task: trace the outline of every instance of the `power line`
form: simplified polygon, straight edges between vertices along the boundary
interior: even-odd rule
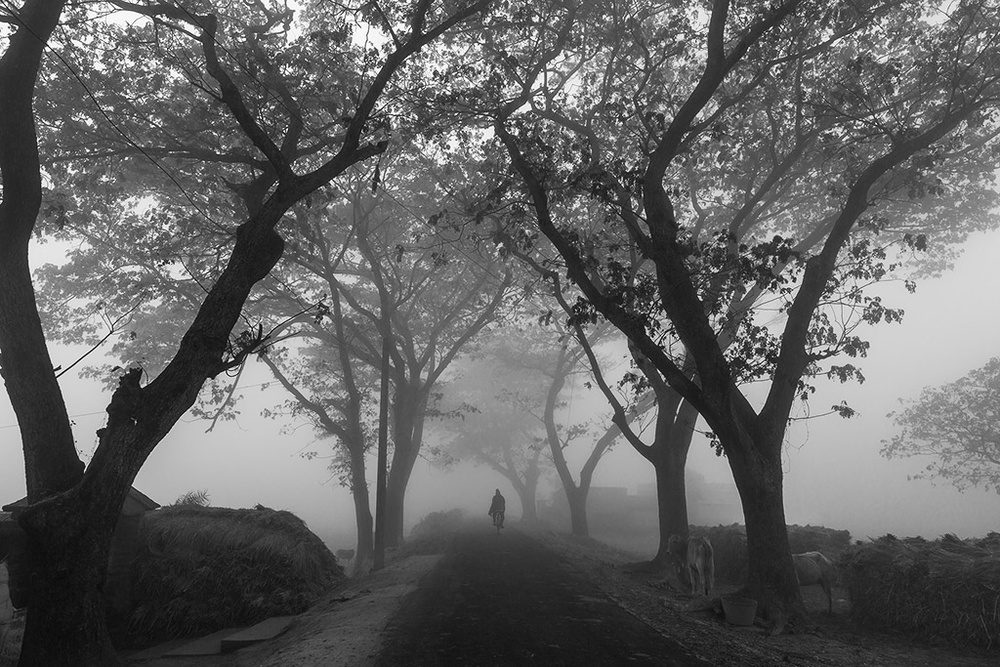
[[[103,414],[106,414],[106,410],[96,411],[69,415],[69,419],[73,419]],[[246,389],[264,386],[271,383],[260,383],[248,385],[243,385],[242,388]],[[0,430],[13,428],[17,428],[20,424],[14,423],[16,424],[0,425]]]

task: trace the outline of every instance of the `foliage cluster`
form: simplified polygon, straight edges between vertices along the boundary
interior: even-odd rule
[[[939,478],[962,490],[981,485],[1000,494],[1000,358],[993,358],[982,367],[953,382],[937,387],[925,388],[917,398],[903,402],[903,409],[889,414],[900,431],[891,438],[883,442],[882,454],[887,457],[932,457],[923,471],[913,476],[917,479]]]
[[[132,578],[132,607],[123,622],[127,643],[139,645],[172,638],[213,632],[227,627],[250,625],[272,616],[298,614],[345,576],[327,546],[294,514],[259,506],[254,509],[210,508],[184,504],[147,513],[141,525]]]
[[[984,538],[972,540],[960,540],[951,534],[933,542],[918,538],[899,539],[890,534],[874,541],[853,546],[842,555],[838,562],[843,582],[850,592],[852,616],[866,624],[962,646],[973,646],[989,649],[1000,649],[1000,533],[991,533]]]

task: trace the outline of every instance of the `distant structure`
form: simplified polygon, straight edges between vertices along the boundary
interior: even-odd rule
[[[658,529],[658,520],[655,482],[637,485],[636,494],[631,494],[626,487],[590,487],[587,500],[587,519],[592,535],[615,533],[655,533]],[[689,524],[704,526],[727,525],[743,522],[744,518],[738,493],[733,483],[708,483],[699,472],[688,470],[686,480]],[[539,513],[541,518],[557,526],[569,526],[569,508],[563,489],[553,492],[549,503],[540,503]]]
[[[131,564],[135,556],[140,522],[146,512],[156,509],[161,506],[133,487],[129,492],[123,505],[122,511],[112,539],[105,588],[105,594],[113,610],[122,611],[127,610],[130,598]],[[23,554],[24,534],[17,522],[20,514],[27,505],[27,499],[23,498],[2,507],[0,514],[0,559],[11,556],[11,587],[10,596],[15,607],[25,606],[26,600],[20,599],[21,591],[26,589],[13,579],[25,570],[17,566],[16,560]]]
[[[701,473],[688,469],[685,481],[687,495],[689,524],[699,526],[729,525],[735,523],[744,523],[742,507],[738,492],[733,482],[707,482]],[[637,485],[637,498],[649,498],[655,509],[656,489],[655,483]]]

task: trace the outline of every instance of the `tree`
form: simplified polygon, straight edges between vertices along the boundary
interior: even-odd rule
[[[568,424],[566,413],[568,402],[564,396],[567,385],[576,385],[579,376],[587,373],[588,355],[592,364],[599,364],[591,346],[609,342],[613,329],[605,324],[576,340],[570,333],[543,324],[551,324],[551,311],[542,315],[539,323],[507,328],[479,345],[489,350],[486,356],[492,367],[484,374],[506,389],[498,391],[486,383],[487,400],[496,401],[491,407],[481,408],[470,399],[485,388],[451,387],[451,393],[462,397],[477,414],[463,416],[462,423],[450,427],[463,435],[458,442],[473,450],[479,458],[509,478],[522,497],[522,503],[530,503],[533,519],[537,478],[537,452],[546,449],[566,495],[570,512],[572,534],[580,536],[589,536],[586,514],[586,500],[597,465],[622,433],[617,425],[608,423],[599,415]],[[532,454],[521,482],[515,451],[524,456],[523,446],[515,449],[509,440],[512,433],[524,432],[531,443]],[[576,479],[566,455],[567,448],[582,449],[581,443],[593,438],[593,443]],[[494,433],[491,444],[481,444],[485,432],[477,428],[485,421],[490,425],[501,424],[501,429],[489,428],[485,433]],[[628,423],[641,416],[649,406],[647,402],[629,411]],[[503,462],[491,453],[498,450],[503,453]],[[483,410],[487,419],[477,419]]]
[[[888,458],[901,457],[930,457],[934,459],[922,472],[913,477],[919,479],[939,478],[949,482],[961,490],[982,485],[1000,493],[1000,358],[993,358],[982,367],[954,382],[939,387],[925,388],[917,399],[905,401],[903,410],[889,414],[900,431],[889,440],[883,440],[882,454]]]
[[[909,2],[829,4],[790,0],[760,9],[717,1],[705,15],[665,5],[626,14],[611,4],[580,9],[557,6],[547,15],[536,14],[538,37],[503,41],[509,57],[492,59],[495,85],[469,97],[478,106],[498,102],[493,127],[530,204],[523,210],[536,229],[553,244],[585,300],[574,307],[580,318],[603,317],[620,329],[648,365],[705,419],[730,465],[743,505],[748,539],[749,591],[780,627],[786,617],[804,614],[791,560],[783,508],[781,450],[792,404],[810,393],[809,379],[821,373],[843,380],[860,376],[854,364],[834,364],[837,355],[865,356],[868,344],[854,333],[859,323],[892,322],[901,316],[863,289],[892,270],[886,247],[924,248],[929,236],[946,245],[971,229],[945,210],[953,202],[993,200],[995,111],[1000,85],[995,69],[996,9],[988,3],[962,2],[943,15],[937,5]],[[755,403],[740,388],[749,381],[766,382],[766,397]],[[593,210],[593,201],[604,205],[599,226],[579,212]],[[975,224],[996,224],[983,212]]]
[[[335,436],[349,450],[349,472],[359,518],[367,511],[364,456],[373,429],[364,427],[361,413],[374,414],[383,336],[390,339],[390,374],[393,385],[391,403],[393,452],[388,484],[387,545],[398,546],[403,538],[405,490],[422,445],[424,424],[438,380],[466,345],[499,316],[509,296],[510,276],[485,247],[476,248],[475,238],[454,239],[426,222],[448,194],[440,190],[411,153],[383,159],[379,189],[373,193],[365,176],[358,173],[335,203],[313,202],[324,214],[304,212],[298,219],[298,234],[286,268],[275,274],[259,304],[275,319],[292,318],[303,303],[321,303],[319,317],[305,317],[285,335],[299,339],[306,358],[293,373],[281,371],[294,361],[293,354],[264,359],[284,387],[293,394],[300,414],[308,413],[319,430]],[[361,545],[370,540],[369,517],[359,520],[359,563],[363,562]],[[302,381],[309,389],[309,398],[294,386]]]
[[[539,437],[539,422],[529,413],[532,406],[540,403],[538,378],[530,371],[510,366],[496,354],[496,346],[511,340],[510,326],[480,337],[477,347],[480,352],[465,356],[453,371],[453,376],[442,385],[437,418],[431,424],[431,439],[440,443],[431,449],[435,463],[444,467],[466,460],[485,465],[507,479],[518,495],[522,509],[521,520],[529,522],[537,521],[537,487],[543,471],[541,464],[544,446]]]
[[[568,318],[567,322],[589,363],[594,380],[612,408],[615,416],[611,426],[598,442],[595,452],[604,444],[608,445],[619,436],[623,436],[633,449],[654,467],[657,494],[658,550],[650,564],[657,570],[670,564],[669,538],[674,535],[688,536],[689,528],[686,492],[685,467],[698,415],[692,405],[681,397],[634,346],[628,346],[632,360],[643,375],[627,374],[622,383],[631,387],[634,401],[627,407],[606,380],[600,362],[593,351],[585,327],[586,322],[565,292],[566,287],[559,271],[551,267],[561,265],[555,258],[548,257],[541,263],[524,250],[502,230],[498,236],[504,248],[534,270],[550,284],[552,295]],[[632,427],[632,422],[655,408],[655,418],[652,441],[648,443]],[[584,509],[585,500],[576,500],[576,510],[584,520],[573,519],[574,527],[586,534]],[[685,373],[691,373],[692,369],[682,362]],[[567,497],[579,495],[570,490]],[[570,502],[571,515],[575,504]]]
[[[586,367],[586,354],[581,346],[571,344],[572,337],[565,335],[552,341],[544,359],[535,360],[538,370],[549,380],[541,418],[553,463],[562,485],[570,512],[572,534],[584,537],[590,536],[586,512],[586,502],[597,465],[621,433],[619,427],[613,424],[596,439],[579,473],[578,480],[575,480],[564,452],[574,441],[584,439],[594,431],[594,424],[585,422],[560,426],[564,419],[557,419],[557,410],[566,406],[560,396],[573,375],[583,372]],[[610,333],[609,327],[600,328],[581,343],[590,349],[591,341],[598,342]]]
[[[4,194],[0,207],[0,278],[5,286],[0,301],[0,340],[4,381],[20,426],[29,504],[19,520],[28,537],[31,570],[27,621],[20,665],[120,665],[107,635],[102,590],[111,536],[127,491],[150,452],[194,402],[205,380],[238,365],[264,341],[252,333],[231,337],[249,293],[280,259],[285,244],[277,228],[290,208],[356,164],[384,151],[387,143],[374,118],[377,103],[403,62],[430,42],[483,9],[486,3],[466,5],[450,13],[424,2],[378,18],[392,38],[384,54],[371,53],[371,73],[357,89],[341,132],[301,161],[302,119],[287,98],[276,104],[273,94],[258,98],[233,71],[250,71],[237,50],[221,50],[230,16],[185,11],[176,5],[124,5],[148,18],[144,23],[125,27],[103,24],[112,40],[142,34],[151,45],[167,34],[185,45],[186,71],[197,80],[201,111],[209,112],[255,157],[240,190],[244,208],[211,283],[207,283],[171,359],[156,376],[143,385],[143,370],[137,367],[125,371],[108,407],[108,424],[98,432],[99,443],[86,469],[75,451],[72,430],[49,354],[35,299],[28,262],[28,245],[41,208],[42,176],[32,103],[43,50],[59,21],[64,4],[58,0],[28,0],[18,9],[5,9],[1,19],[15,28],[4,36],[5,48],[0,63],[0,173]],[[290,38],[291,15],[284,9],[257,4],[241,27],[247,43],[266,53],[269,46]],[[133,206],[129,222],[163,223],[155,211]],[[71,192],[81,206],[104,193],[96,189]],[[60,46],[70,51],[79,44],[69,32]]]

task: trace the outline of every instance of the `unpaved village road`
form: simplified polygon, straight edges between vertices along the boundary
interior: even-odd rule
[[[436,567],[404,601],[383,635],[383,648],[374,663],[381,667],[448,665],[615,665],[702,666],[709,665],[615,604],[557,554],[521,533],[505,530],[499,537],[492,530],[460,532]]]

